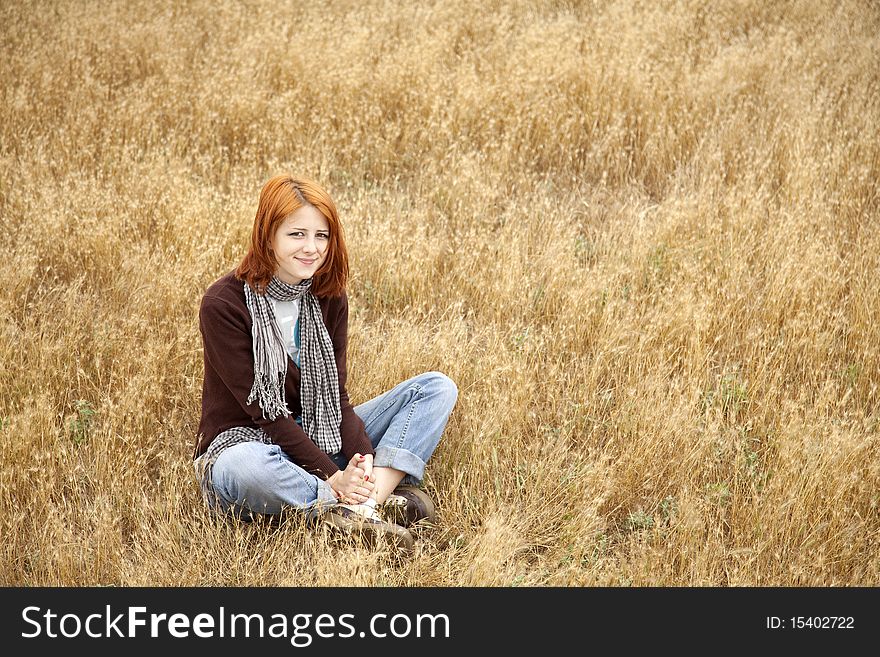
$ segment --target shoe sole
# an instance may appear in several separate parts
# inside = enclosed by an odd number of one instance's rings
[[[345,517],[333,511],[329,511],[324,514],[323,525],[329,530],[331,534],[348,539],[360,540],[368,547],[372,548],[382,545],[386,545],[397,551],[406,555],[411,554],[414,548],[414,540],[409,532],[404,528],[387,523],[381,523],[359,522],[353,519]]]

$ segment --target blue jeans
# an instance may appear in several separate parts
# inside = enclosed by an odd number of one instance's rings
[[[428,372],[405,381],[386,393],[353,408],[364,423],[367,434],[375,451],[374,467],[390,467],[406,473],[402,483],[417,484],[423,479],[426,464],[436,448],[457,399],[457,389],[453,381],[439,372]],[[291,461],[278,445],[255,442],[236,444],[220,453],[213,467],[212,482],[220,508],[249,520],[253,513],[278,514],[286,507],[295,507],[313,513],[320,512],[323,506],[337,501],[329,485],[323,480],[307,472]],[[330,456],[343,470],[347,463],[346,458],[340,453]]]

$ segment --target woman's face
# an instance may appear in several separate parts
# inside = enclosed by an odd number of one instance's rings
[[[272,240],[271,246],[277,264],[275,275],[283,282],[294,285],[305,279],[311,278],[322,264],[327,252],[330,234],[328,221],[315,207],[306,205],[293,212],[279,225]]]

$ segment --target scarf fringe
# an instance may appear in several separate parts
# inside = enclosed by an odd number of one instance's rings
[[[291,413],[284,397],[284,380],[280,377],[273,382],[271,375],[255,373],[254,382],[247,401],[250,404],[257,400],[264,417],[270,420],[275,420],[278,416],[289,417]]]

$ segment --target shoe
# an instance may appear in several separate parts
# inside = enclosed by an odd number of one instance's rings
[[[387,544],[405,554],[411,553],[414,547],[414,540],[409,531],[403,527],[383,520],[373,509],[359,505],[336,504],[330,507],[322,516],[323,524],[333,532],[346,537],[358,537],[371,547],[383,543]]]
[[[436,517],[435,506],[429,495],[421,489],[410,485],[402,485],[397,487],[382,505],[381,510],[382,515],[388,522],[392,522],[403,527],[409,527],[419,522],[423,522],[427,524],[436,524]]]

